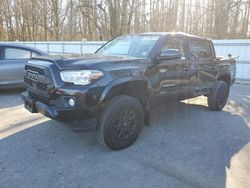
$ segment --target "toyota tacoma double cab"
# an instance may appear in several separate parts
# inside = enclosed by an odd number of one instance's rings
[[[212,41],[204,38],[183,33],[143,33],[122,36],[115,38],[104,45],[93,54],[76,58],[54,57],[36,57],[31,60],[25,65],[24,76],[24,80],[27,90],[21,95],[26,109],[33,113],[40,113],[52,119],[65,122],[82,122],[82,120],[96,120],[97,124],[97,133],[100,143],[109,148],[116,150],[122,149],[131,145],[137,138],[142,129],[143,125],[150,123],[150,108],[154,105],[156,101],[178,101],[203,95],[207,97],[208,105],[209,109],[216,111],[222,110],[226,103],[229,94],[230,86],[234,83],[236,70],[235,61],[231,56],[225,57],[216,57],[215,51]]]

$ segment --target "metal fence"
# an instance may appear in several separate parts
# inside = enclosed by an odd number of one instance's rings
[[[237,60],[236,58],[237,64],[236,63],[237,67],[236,77],[238,80],[249,81],[250,81],[250,40],[213,40],[214,43],[217,56],[227,56],[229,53],[233,55],[234,56],[239,56],[239,57]]]
[[[52,41],[48,42],[40,41],[32,41],[26,42],[18,41],[20,42],[15,42],[14,43],[21,44],[28,46],[34,47],[45,52],[52,53],[81,53],[79,54],[93,53],[100,47],[107,42],[103,41],[71,41]],[[12,43],[14,42],[1,42],[2,43]]]
[[[217,56],[226,56],[230,53],[234,56],[240,56],[237,60],[237,71],[236,76],[237,80],[243,80],[250,81],[250,40],[214,40],[214,43],[216,51]],[[65,41],[53,42],[55,41],[48,42],[44,42],[42,41],[40,42],[15,42],[21,44],[22,44],[36,48],[49,53],[82,53],[80,54],[89,53],[93,53],[101,46],[106,42],[104,41],[91,41],[93,42],[87,41],[71,41],[73,42]],[[14,43],[12,42],[5,42],[8,43]]]

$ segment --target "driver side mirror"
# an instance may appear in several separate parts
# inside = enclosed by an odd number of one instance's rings
[[[182,56],[179,50],[180,49],[166,49],[166,50],[159,52],[161,53],[157,56],[157,60],[168,60],[181,59]]]

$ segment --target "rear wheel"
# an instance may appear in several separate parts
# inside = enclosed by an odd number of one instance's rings
[[[99,119],[98,126],[98,138],[100,143],[105,146],[112,149],[117,150],[125,148],[131,145],[136,139],[140,133],[143,126],[144,120],[144,112],[142,107],[140,103],[136,99],[129,96],[125,96],[121,95],[115,97],[110,101],[101,115]]]
[[[222,81],[217,81],[214,85],[211,91],[208,95],[208,103],[209,109],[216,111],[219,111],[223,109],[226,104],[228,98],[229,92],[229,86],[226,82]]]

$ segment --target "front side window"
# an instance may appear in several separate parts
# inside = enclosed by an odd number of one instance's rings
[[[29,59],[31,56],[31,52],[29,50],[25,50],[17,48],[5,48],[4,60],[5,59]]]
[[[212,51],[210,45],[211,44],[207,41],[203,41],[193,40],[189,42],[190,54],[190,58],[193,60],[195,60],[203,58],[208,58],[212,57]]]
[[[97,54],[110,55],[116,55],[129,56],[141,58],[147,58],[155,44],[160,37],[161,36],[153,35],[128,35],[130,36],[125,36],[119,37],[111,41],[102,47],[97,53]]]
[[[4,57],[4,48],[2,47],[0,47],[0,59],[1,61]]]
[[[36,57],[41,55],[35,52],[33,50],[32,53],[31,57]]]
[[[167,38],[166,42],[164,44],[161,49],[161,52],[163,52],[169,49],[175,49],[179,51],[181,55],[181,59],[184,60],[186,59],[186,56],[184,48],[184,40],[179,38]]]

